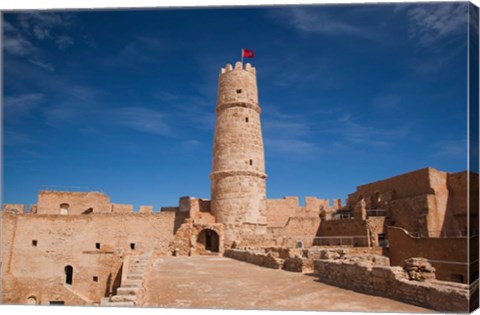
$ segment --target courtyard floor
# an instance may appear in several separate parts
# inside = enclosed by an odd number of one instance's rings
[[[416,312],[431,313],[431,310],[380,297],[363,294],[348,290],[335,287],[319,282],[316,277],[288,271],[269,269],[219,256],[194,256],[192,257],[155,257],[153,263],[153,270],[149,273],[150,277],[146,281],[146,300],[145,306],[152,307],[185,308],[240,309],[275,310],[347,311],[378,312]]]

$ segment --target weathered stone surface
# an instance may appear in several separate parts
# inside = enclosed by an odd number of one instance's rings
[[[314,273],[318,276],[320,281],[338,286],[365,293],[383,296],[440,311],[449,312],[466,312],[468,309],[469,291],[467,285],[438,281],[434,280],[422,282],[414,281],[410,281],[407,272],[401,267],[371,266],[365,265],[363,261],[357,261],[350,259],[339,259],[335,260],[314,260]]]
[[[267,231],[266,206],[266,180],[263,141],[261,127],[256,78],[253,68],[245,69],[241,63],[237,63],[234,69],[222,72],[219,77],[215,132],[214,137],[211,182],[211,210],[217,221],[225,225],[225,246],[230,247],[234,241],[242,241],[242,235],[265,235]]]
[[[410,280],[421,281],[430,280],[435,279],[435,269],[426,258],[410,258],[405,261],[404,269],[407,271]]]
[[[285,261],[284,259],[274,257],[274,255],[270,252],[267,253],[262,250],[244,250],[232,249],[228,249],[224,251],[224,256],[235,259],[254,264],[260,266],[275,269],[281,269]]]

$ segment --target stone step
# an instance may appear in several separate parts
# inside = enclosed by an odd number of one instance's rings
[[[129,279],[125,281],[121,284],[121,287],[137,287],[141,286],[141,285],[143,281],[141,280],[135,280]]]
[[[131,307],[135,306],[135,303],[131,301],[127,301],[129,302],[111,302],[104,306],[115,307]]]
[[[135,263],[137,264],[133,264],[132,267],[132,268],[139,267],[147,267],[147,263]]]
[[[134,271],[136,272],[131,271],[127,273],[127,277],[129,275],[137,275],[141,276],[144,275],[144,272]]]
[[[117,289],[117,294],[120,295],[134,295],[138,293],[141,289],[140,287],[121,287]]]
[[[112,302],[127,302],[131,301],[132,302],[136,301],[137,297],[136,295],[114,295],[116,296],[112,296],[111,299]]]
[[[131,274],[127,274],[127,279],[132,280],[142,280],[143,278],[143,274],[141,275],[136,275],[138,274],[133,275]]]

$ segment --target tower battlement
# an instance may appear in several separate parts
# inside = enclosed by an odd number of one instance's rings
[[[251,73],[255,75],[256,73],[256,69],[249,63],[244,64],[246,65],[241,64],[243,63],[239,61],[237,62],[236,62],[234,68],[231,64],[227,64],[225,68],[221,68],[220,75],[222,75],[231,71],[245,70],[246,71]]]

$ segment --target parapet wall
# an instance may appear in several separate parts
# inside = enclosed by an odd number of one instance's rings
[[[40,191],[38,197],[37,214],[59,214],[78,215],[91,212],[98,213],[107,213],[111,212],[111,206],[109,197],[103,193],[97,192],[75,192],[53,191]]]
[[[318,276],[320,281],[337,286],[364,293],[382,296],[393,299],[443,312],[468,312],[469,300],[469,293],[467,285],[458,284],[433,280],[421,282],[408,280],[407,274],[402,267],[368,266],[346,260],[316,260],[314,263],[314,274]]]
[[[301,241],[304,247],[309,247],[313,245],[313,241],[319,230],[321,220],[320,217],[329,217],[335,211],[335,207],[331,207],[327,199],[321,199],[314,197],[305,197],[305,207],[300,207],[298,197],[294,196],[289,196],[282,199],[267,199],[267,224],[268,236],[271,240],[270,244],[278,246],[288,246],[295,247],[298,240]],[[341,200],[335,200],[334,205],[341,206]]]
[[[25,213],[26,211],[26,205],[22,204],[3,204],[2,207],[2,211],[16,213]]]
[[[467,283],[468,275],[468,238],[464,237],[432,238],[422,238],[414,237],[408,233],[405,229],[397,227],[388,227],[389,242],[390,246],[388,253],[392,265],[397,266],[402,266],[406,258],[415,257],[423,257],[429,260],[432,265],[436,268],[436,273],[437,279],[448,281],[460,281],[462,278],[464,283]],[[478,263],[472,265],[472,273],[478,270]]]
[[[376,206],[372,204],[372,199],[378,194],[382,200],[385,200],[410,197],[427,194],[434,194],[435,192],[430,179],[430,174],[431,172],[447,174],[445,172],[441,172],[430,168],[425,168],[386,179],[363,185],[358,186],[356,192],[349,195],[347,202],[348,205],[353,206],[356,204],[360,196],[364,197],[367,204],[367,208],[376,208]]]

